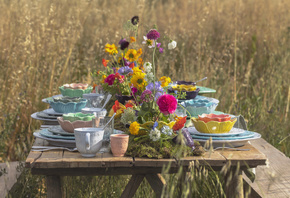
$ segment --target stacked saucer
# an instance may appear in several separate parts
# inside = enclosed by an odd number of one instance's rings
[[[31,117],[38,120],[44,121],[44,125],[58,125],[57,117],[59,117],[63,115],[64,114],[56,112],[51,108],[45,110],[44,111],[38,112],[32,114]]]

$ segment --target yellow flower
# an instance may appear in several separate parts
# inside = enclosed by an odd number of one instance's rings
[[[142,55],[142,48],[139,48],[138,52],[137,50],[138,57]]]
[[[107,77],[108,76],[104,75],[102,77],[102,81],[100,82],[104,83],[104,82]]]
[[[147,84],[147,83],[144,78],[145,78],[145,75],[147,74],[140,72],[136,72],[138,73],[134,73],[132,79],[131,77],[131,82],[135,88],[140,89],[144,88]]]
[[[136,41],[135,37],[130,37],[130,41],[131,43],[136,42]]]
[[[141,72],[142,74],[142,69],[141,71],[139,67],[134,67],[133,70],[133,74],[140,73]]]
[[[138,60],[138,64],[141,66],[143,66],[144,63],[142,58],[139,58]]]
[[[168,86],[168,85],[171,81],[170,77],[162,76],[164,77],[162,77],[159,79],[161,83],[161,86],[164,87]]]
[[[105,47],[105,51],[109,53],[110,55],[114,55],[118,53],[117,48],[115,45],[116,44],[109,45],[111,44],[106,44]]]
[[[138,122],[137,123],[136,121],[132,123],[129,128],[131,134],[134,135],[138,135],[139,133],[140,126]]]
[[[134,49],[129,49],[125,55],[125,58],[131,62],[132,62],[136,61],[141,54],[137,53],[139,52],[139,49],[138,52]],[[142,54],[142,50],[141,48],[141,52]]]

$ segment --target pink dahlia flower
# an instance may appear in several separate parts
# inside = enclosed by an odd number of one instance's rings
[[[165,94],[165,95],[160,96],[157,101],[158,107],[159,105],[160,112],[164,114],[165,115],[166,115],[174,113],[177,107],[177,101],[175,97],[169,94]]]
[[[147,35],[147,38],[151,40],[157,40],[160,36],[160,34],[157,30],[153,29],[149,31]]]
[[[115,80],[115,74],[111,74],[103,81],[106,83],[108,83],[108,85],[113,85],[113,84]]]

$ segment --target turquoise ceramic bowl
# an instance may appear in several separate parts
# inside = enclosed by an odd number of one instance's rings
[[[67,120],[71,122],[78,121],[90,121],[95,118],[94,114],[90,114],[78,113],[69,113],[67,114],[63,114],[63,120]]]
[[[86,94],[91,93],[91,92],[93,88],[94,87],[90,86],[86,89],[85,90],[83,89],[74,89],[64,88],[64,86],[60,86],[62,87],[59,87],[59,91],[60,90],[62,95],[64,96],[75,97],[83,97],[83,94]]]
[[[180,103],[180,104],[184,106],[188,112],[187,111],[188,116],[194,117],[198,117],[198,115],[201,115],[205,113],[205,114],[209,114],[214,112],[219,102],[217,99],[200,99],[196,100],[186,100]],[[190,116],[189,114],[190,112]]]
[[[50,105],[53,109],[55,112],[60,113],[72,113],[81,112],[82,109],[86,106],[87,100],[85,99],[81,99],[80,102],[70,102],[66,103],[60,102],[48,101]]]

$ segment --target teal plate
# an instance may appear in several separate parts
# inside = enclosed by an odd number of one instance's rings
[[[39,131],[40,135],[41,135],[45,137],[57,139],[71,140],[75,140],[75,137],[73,136],[66,136],[55,134],[49,131],[47,130],[49,129],[41,129],[43,130]]]
[[[48,131],[51,132],[56,135],[69,136],[74,136],[74,133],[70,133],[63,130],[60,125],[56,125],[58,126],[53,126],[48,128]]]
[[[237,140],[246,139],[254,137],[255,133],[250,131],[244,131],[246,132],[233,136],[223,137],[209,136],[205,136],[195,135],[191,134],[191,137],[194,139],[198,139],[196,140],[200,139],[207,140],[211,138],[213,139],[211,140]]]
[[[209,88],[200,86],[195,86],[200,89],[199,94],[215,93],[216,93],[216,90],[214,89]]]

